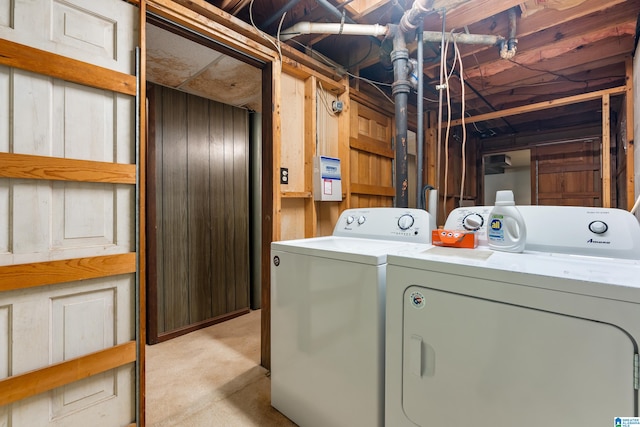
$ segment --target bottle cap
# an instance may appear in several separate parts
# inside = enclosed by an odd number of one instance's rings
[[[496,192],[495,205],[498,206],[511,206],[515,205],[514,196],[512,190],[500,190]]]

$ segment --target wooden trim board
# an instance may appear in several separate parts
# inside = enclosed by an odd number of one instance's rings
[[[601,98],[606,95],[620,95],[626,93],[626,87],[622,86],[613,88],[576,95],[558,99],[507,109],[465,118],[464,122],[467,124],[493,119],[500,118],[562,106],[588,101]],[[462,125],[462,119],[451,120],[450,126]],[[441,126],[446,128],[447,124],[443,122]]]
[[[136,165],[72,159],[11,153],[0,153],[0,162],[2,166],[0,170],[0,177],[5,178],[35,179],[63,181],[107,183],[122,184],[136,184]]]
[[[0,406],[9,404],[71,383],[136,361],[136,341],[129,342],[84,356],[62,362],[39,369],[0,380]]]
[[[73,259],[26,264],[0,266],[0,292],[61,283],[111,276],[136,272],[136,254],[132,253]]]
[[[136,95],[136,76],[125,74],[87,63],[3,39],[0,39],[0,64],[88,86],[134,96]]]

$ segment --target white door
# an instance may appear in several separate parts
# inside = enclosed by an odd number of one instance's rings
[[[0,426],[125,426],[136,422],[137,329],[136,324],[136,109],[135,46],[138,40],[138,8],[121,0],[0,0],[0,379]]]
[[[541,310],[419,286],[409,286],[404,293],[403,311],[402,406],[407,417],[418,426],[471,425],[482,427],[509,426],[537,427],[542,426],[610,426],[615,416],[631,416],[635,413],[634,366],[635,344],[630,335],[617,326],[598,321]],[[449,283],[467,281],[468,289],[491,288],[489,281],[452,275],[430,276],[422,272],[429,280]],[[576,295],[549,291],[548,299],[565,301],[567,307],[583,303]],[[590,307],[595,317],[604,306],[592,301]]]

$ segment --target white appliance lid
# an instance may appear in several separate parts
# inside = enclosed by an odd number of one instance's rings
[[[640,303],[640,260],[631,260],[533,252],[515,253],[499,252],[486,249],[467,249],[433,247],[420,251],[402,251],[389,255],[387,259],[388,265],[396,265],[428,271],[436,271],[457,276],[481,278],[512,283],[516,285],[529,286],[637,302]],[[549,280],[548,278],[568,279],[575,281],[570,283],[563,280]]]
[[[277,242],[273,242],[271,246],[272,251],[278,251],[302,254],[311,256],[355,262],[373,265],[380,265],[386,263],[388,253],[397,251],[412,245],[403,242],[368,239],[351,238],[336,236],[321,237]]]

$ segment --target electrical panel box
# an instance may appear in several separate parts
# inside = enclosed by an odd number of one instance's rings
[[[340,168],[340,159],[322,156],[316,156],[314,159],[314,172],[313,176],[314,192],[314,201],[342,201],[341,171]]]

